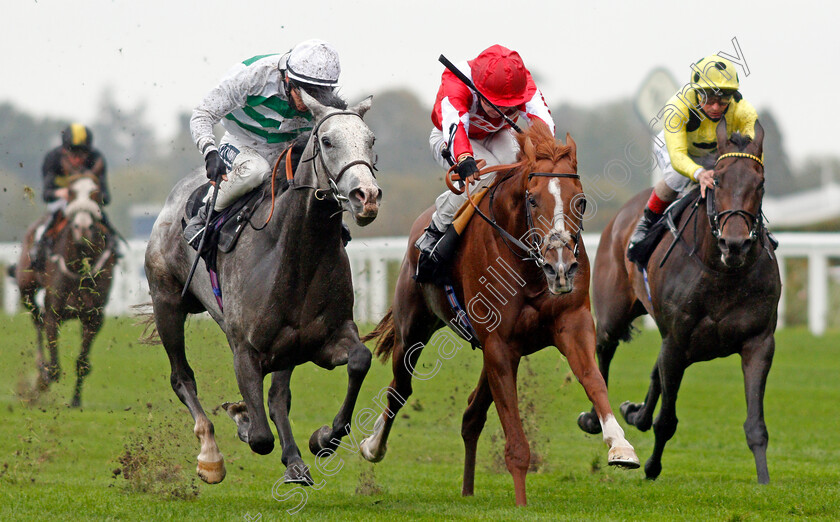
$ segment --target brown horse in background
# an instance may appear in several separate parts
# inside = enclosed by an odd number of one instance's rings
[[[44,216],[30,226],[24,238],[20,258],[12,274],[20,291],[22,303],[30,312],[37,331],[37,361],[39,372],[37,388],[42,391],[47,389],[50,383],[59,380],[61,372],[58,354],[58,335],[60,324],[66,320],[79,319],[82,326],[82,345],[76,364],[77,379],[71,405],[78,408],[81,404],[81,389],[83,380],[90,372],[89,354],[92,342],[103,324],[105,307],[111,287],[114,266],[117,260],[116,237],[103,220],[102,199],[96,176],[80,175],[69,178],[69,201],[52,230],[43,232],[56,234],[43,270],[32,270],[30,255],[36,229],[47,222],[48,216]],[[35,297],[40,288],[45,290],[43,311],[37,304]],[[46,331],[49,361],[44,358],[43,331]]]
[[[555,141],[546,125],[539,123],[518,137],[520,149],[519,162],[510,166],[478,208],[492,217],[500,230],[475,216],[465,229],[451,273],[455,292],[467,311],[483,353],[483,369],[463,417],[462,431],[465,447],[465,463],[462,495],[473,495],[477,443],[491,403],[495,403],[506,438],[505,463],[513,478],[517,505],[526,505],[525,479],[531,453],[522,427],[517,398],[517,371],[521,358],[552,344],[561,351],[592,402],[603,427],[605,442],[610,445],[609,464],[638,468],[639,461],[610,410],[606,386],[596,366],[594,328],[589,299],[589,262],[580,234],[585,201],[576,167],[576,144],[567,134],[566,145]],[[442,287],[413,281],[419,255],[413,244],[427,226],[434,208],[430,208],[414,222],[398,280],[392,308],[366,340],[379,338],[375,353],[384,361],[391,359],[394,378],[388,391],[388,407],[374,424],[373,435],[361,443],[362,456],[375,463],[384,457],[387,439],[396,414],[412,392],[411,377],[425,378],[414,371],[422,349],[435,331],[447,324],[462,330]]]
[[[686,368],[696,362],[740,354],[745,384],[747,418],[744,427],[748,444],[754,455],[759,483],[769,483],[766,455],[768,434],[764,419],[763,401],[766,381],[774,353],[774,338],[781,287],[778,265],[771,251],[761,212],[764,189],[764,170],[761,158],[764,132],[759,123],[755,124],[755,137],[752,141],[736,134],[727,140],[726,122],[722,119],[717,128],[717,143],[720,156],[715,166],[715,189],[707,191],[705,205],[696,200],[694,213],[685,212],[676,226],[683,231],[682,239],[660,241],[650,259],[647,272],[647,290],[644,273],[626,258],[627,244],[651,191],[640,193],[624,206],[603,232],[595,261],[593,295],[597,325],[597,347],[601,372],[607,382],[610,363],[620,341],[629,339],[632,320],[648,312],[654,319],[662,336],[661,350],[652,372],[650,386],[644,403],[623,403],[620,411],[627,422],[646,432],[653,425],[655,437],[654,451],[644,468],[648,479],[659,477],[664,446],[677,430],[676,397]],[[579,418],[580,427],[591,434],[600,431],[592,412]],[[661,394],[662,405],[655,421],[652,415]]]

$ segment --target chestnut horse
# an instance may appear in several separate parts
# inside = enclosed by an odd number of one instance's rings
[[[47,221],[48,216],[43,217],[30,226],[24,238],[21,255],[13,273],[20,291],[22,303],[30,312],[37,331],[38,366],[39,370],[38,389],[44,390],[61,376],[58,352],[59,325],[66,320],[79,319],[82,326],[82,345],[76,364],[77,379],[71,405],[78,408],[81,404],[81,389],[83,380],[90,372],[89,352],[93,341],[103,324],[104,312],[111,286],[114,266],[117,260],[116,236],[103,221],[102,202],[97,177],[88,175],[80,175],[69,178],[69,201],[63,212],[64,220],[53,227],[58,232],[43,270],[32,270],[30,255],[36,229]],[[45,290],[43,311],[37,304],[35,297],[39,289]],[[44,358],[43,337],[45,330],[49,351],[49,362]]]
[[[611,411],[605,384],[596,366],[594,328],[589,299],[589,262],[580,234],[585,201],[576,167],[576,144],[568,134],[565,145],[555,141],[547,126],[539,122],[518,138],[520,150],[518,163],[501,167],[509,169],[477,207],[497,225],[476,217],[465,227],[451,273],[455,294],[466,307],[483,353],[483,367],[475,390],[470,395],[461,430],[465,446],[465,462],[462,495],[473,495],[477,441],[485,423],[488,407],[495,402],[506,438],[505,463],[513,478],[517,505],[526,505],[525,479],[531,456],[519,413],[516,377],[521,358],[550,345],[558,347],[594,405],[602,425],[610,464],[634,468],[640,463]],[[396,414],[412,392],[411,381],[422,349],[434,332],[446,324],[458,324],[442,287],[413,281],[419,255],[413,245],[430,221],[433,208],[428,209],[414,223],[398,280],[392,308],[366,340],[379,338],[375,353],[384,361],[391,358],[394,378],[388,391],[387,408],[374,424],[373,434],[361,443],[362,456],[375,463],[385,456],[386,444]]]
[[[650,386],[644,403],[624,403],[620,409],[626,421],[644,432],[653,426],[655,438],[653,453],[644,468],[648,479],[659,477],[664,446],[677,430],[676,404],[678,390],[686,368],[696,362],[740,354],[745,384],[747,417],[744,427],[748,445],[754,455],[759,483],[769,483],[766,456],[768,434],[764,420],[763,401],[766,381],[774,353],[774,338],[781,287],[778,265],[770,247],[761,212],[764,189],[764,171],[761,157],[764,132],[759,123],[755,124],[755,139],[750,140],[736,133],[728,140],[725,119],[717,126],[717,144],[720,155],[714,168],[714,190],[707,191],[705,205],[696,200],[694,212],[685,211],[677,226],[683,233],[681,239],[661,241],[652,254],[647,268],[647,283],[641,270],[626,258],[627,244],[651,191],[642,192],[625,205],[602,233],[594,268],[593,295],[597,325],[597,348],[601,372],[607,382],[610,363],[620,341],[629,339],[631,321],[647,312],[654,318],[662,336],[661,350],[652,372]],[[580,427],[591,434],[600,431],[591,412],[578,419]],[[661,394],[662,404],[658,416],[653,421],[653,412]]]

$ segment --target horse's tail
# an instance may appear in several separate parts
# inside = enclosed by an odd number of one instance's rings
[[[158,345],[162,344],[156,328],[154,315],[151,302],[131,306],[138,320],[134,326],[143,326],[143,330],[138,340],[141,344],[150,345]]]
[[[396,344],[396,332],[393,317],[392,309],[390,307],[386,314],[373,331],[361,338],[362,342],[366,342],[374,339],[378,339],[373,353],[380,359],[383,364],[389,360]]]

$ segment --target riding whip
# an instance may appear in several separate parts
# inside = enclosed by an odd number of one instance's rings
[[[450,61],[442,54],[439,57],[439,61],[449,70],[462,82],[471,89],[485,102],[500,114],[505,121],[518,133],[524,132],[506,115],[494,104],[476,88],[472,81]]]
[[[214,188],[212,197],[208,204],[209,205],[206,209],[206,214],[207,216],[201,238],[196,252],[196,256],[191,268],[183,289],[182,290],[181,297],[183,298],[185,295],[193,277],[203,249],[207,235],[209,224],[210,226],[211,216],[214,209],[219,191],[219,185],[222,180],[220,179],[213,184]]]

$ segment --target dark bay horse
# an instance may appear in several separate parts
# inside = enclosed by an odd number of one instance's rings
[[[558,347],[594,405],[609,447],[609,463],[636,468],[640,463],[612,413],[604,381],[596,368],[594,327],[589,300],[589,262],[580,234],[585,200],[577,173],[576,144],[568,134],[565,145],[556,141],[546,126],[540,122],[518,137],[520,151],[518,163],[509,166],[491,195],[484,198],[478,207],[514,239],[521,238],[518,246],[476,215],[466,227],[452,270],[455,292],[465,306],[483,351],[483,368],[475,389],[470,395],[461,430],[465,446],[465,462],[462,495],[473,495],[477,441],[484,426],[488,409],[494,401],[505,433],[505,461],[514,481],[516,504],[526,505],[525,479],[531,455],[520,417],[517,394],[517,371],[521,358],[550,345]],[[443,288],[413,281],[419,252],[412,246],[431,220],[432,207],[415,220],[397,283],[392,309],[366,339],[379,338],[375,353],[385,361],[391,358],[394,378],[389,389],[387,408],[373,426],[373,434],[361,443],[361,454],[374,463],[385,457],[386,443],[396,414],[412,392],[411,382],[420,352],[434,332],[446,324],[458,325]]]
[[[648,291],[643,272],[626,258],[627,244],[651,191],[640,193],[624,206],[603,232],[595,261],[593,295],[597,327],[597,348],[601,372],[608,381],[610,363],[620,341],[629,339],[631,321],[647,312],[654,318],[662,337],[661,351],[652,372],[649,390],[644,403],[624,403],[620,408],[625,420],[642,431],[654,428],[655,441],[653,453],[645,466],[646,478],[656,479],[661,471],[661,459],[666,442],[674,435],[677,426],[676,397],[686,368],[693,363],[740,354],[745,385],[747,416],[744,428],[748,445],[754,455],[759,484],[769,483],[766,455],[768,435],[764,419],[763,401],[766,381],[774,353],[774,337],[781,286],[778,266],[763,225],[761,208],[764,191],[764,170],[761,158],[764,131],[757,122],[754,138],[750,141],[736,133],[728,140],[725,119],[717,126],[717,143],[720,156],[715,167],[715,189],[707,192],[705,204],[698,200],[696,212],[685,211],[677,226],[684,231],[678,245],[664,258],[674,238],[668,233],[654,251],[648,264]],[[586,432],[595,433],[599,430],[592,414],[581,415],[578,423]],[[661,394],[662,403],[658,416],[653,420],[654,409]]]
[[[103,221],[102,201],[96,176],[81,175],[69,178],[69,201],[63,212],[64,219],[57,222],[53,229],[58,231],[43,270],[32,270],[30,255],[36,229],[47,222],[48,216],[43,217],[30,226],[24,238],[21,255],[15,269],[14,277],[19,288],[22,302],[31,314],[37,333],[38,364],[39,372],[37,388],[44,390],[62,375],[58,355],[58,335],[60,324],[66,320],[79,319],[82,327],[82,345],[76,364],[77,379],[71,405],[78,408],[81,404],[81,391],[83,380],[91,371],[89,355],[92,342],[103,324],[105,307],[110,292],[114,266],[117,260],[116,237]],[[44,289],[44,310],[38,306],[35,297],[39,289]],[[43,346],[43,332],[46,333],[49,361],[45,360]]]
[[[373,175],[374,135],[361,118],[371,106],[370,98],[349,109],[324,106],[303,92],[304,99],[316,122],[294,177],[294,183],[270,205],[262,205],[250,219],[257,227],[246,227],[234,251],[216,256],[224,309],[217,304],[207,271],[199,267],[184,298],[180,296],[196,253],[183,239],[180,223],[188,197],[196,187],[206,182],[202,169],[176,184],[155,224],[146,253],[145,267],[150,287],[156,328],[171,363],[171,386],[195,420],[194,432],[201,444],[196,472],[207,483],[219,483],[225,476],[224,461],[214,438],[214,428],[198,400],[194,375],[185,355],[184,324],[187,314],[207,311],[223,330],[233,353],[234,370],[244,402],[227,410],[237,422],[239,436],[259,455],[272,452],[275,440],[268,423],[263,398],[264,378],[272,374],[267,407],[280,435],[286,482],[312,484],[312,479],[293,438],[288,416],[291,403],[290,380],[293,368],[308,361],[328,369],[347,364],[349,381],[346,397],[331,426],[325,426],[314,432],[309,443],[312,452],[333,451],[348,430],[360,386],[370,366],[371,352],[361,343],[352,314],[354,297],[349,262],[341,240],[342,211],[348,211],[359,225],[367,225],[377,216],[381,193]]]

